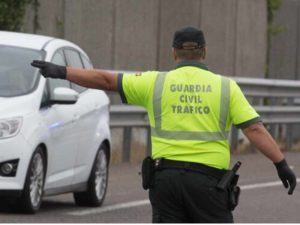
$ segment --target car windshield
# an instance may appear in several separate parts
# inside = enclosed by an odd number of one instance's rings
[[[22,95],[26,94],[32,91],[38,79],[38,70],[30,66],[31,61],[37,59],[41,59],[42,53],[38,51],[22,48],[6,46],[0,46],[0,97],[10,97]]]

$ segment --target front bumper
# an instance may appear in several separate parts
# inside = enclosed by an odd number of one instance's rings
[[[24,185],[25,179],[27,172],[28,165],[33,151],[33,147],[27,142],[21,134],[20,134],[12,138],[4,139],[0,139],[0,163],[11,160],[19,159],[17,171],[15,177],[10,177],[0,176],[0,192],[4,191],[5,192],[9,190],[22,190]]]

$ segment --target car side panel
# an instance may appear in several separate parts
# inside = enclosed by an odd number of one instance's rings
[[[73,184],[80,183],[88,180],[89,176],[94,160],[96,153],[100,146],[102,142],[106,139],[110,141],[109,120],[109,101],[107,97],[104,92],[96,90],[87,90],[85,94],[82,96],[83,100],[81,104],[85,105],[90,110],[82,114],[80,120],[76,125],[78,130],[80,130],[81,136],[78,146],[77,156],[76,157],[74,171],[74,177]]]

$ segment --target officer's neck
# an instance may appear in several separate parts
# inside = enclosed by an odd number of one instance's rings
[[[176,59],[175,61],[177,64],[185,62],[191,62],[200,63],[204,63],[204,60],[202,59],[193,59],[195,60],[191,59],[193,60],[189,59],[178,59],[180,58]]]

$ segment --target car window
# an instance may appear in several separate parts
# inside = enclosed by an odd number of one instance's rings
[[[33,60],[37,60],[42,58],[42,53],[39,51],[16,47],[6,46],[0,45],[0,97],[10,97],[22,95],[26,94],[32,91],[36,85],[39,77],[37,69],[29,65]]]
[[[63,50],[65,51],[67,61],[67,65],[70,66],[78,68],[84,68],[82,62],[82,61],[78,52],[74,50],[67,49]],[[75,90],[80,93],[86,90],[86,88],[81,86],[74,83],[71,83],[71,87]]]
[[[84,66],[84,68],[88,69],[92,69],[93,67],[92,62],[91,64],[90,60],[87,59],[86,56],[85,56],[81,54],[81,58],[83,62]]]
[[[50,91],[50,93],[53,93],[53,90],[57,87],[65,87],[70,88],[70,82],[66,80],[60,79],[48,79]],[[60,50],[56,52],[52,58],[51,62],[59,65],[66,66],[66,63],[64,55],[62,50]]]

